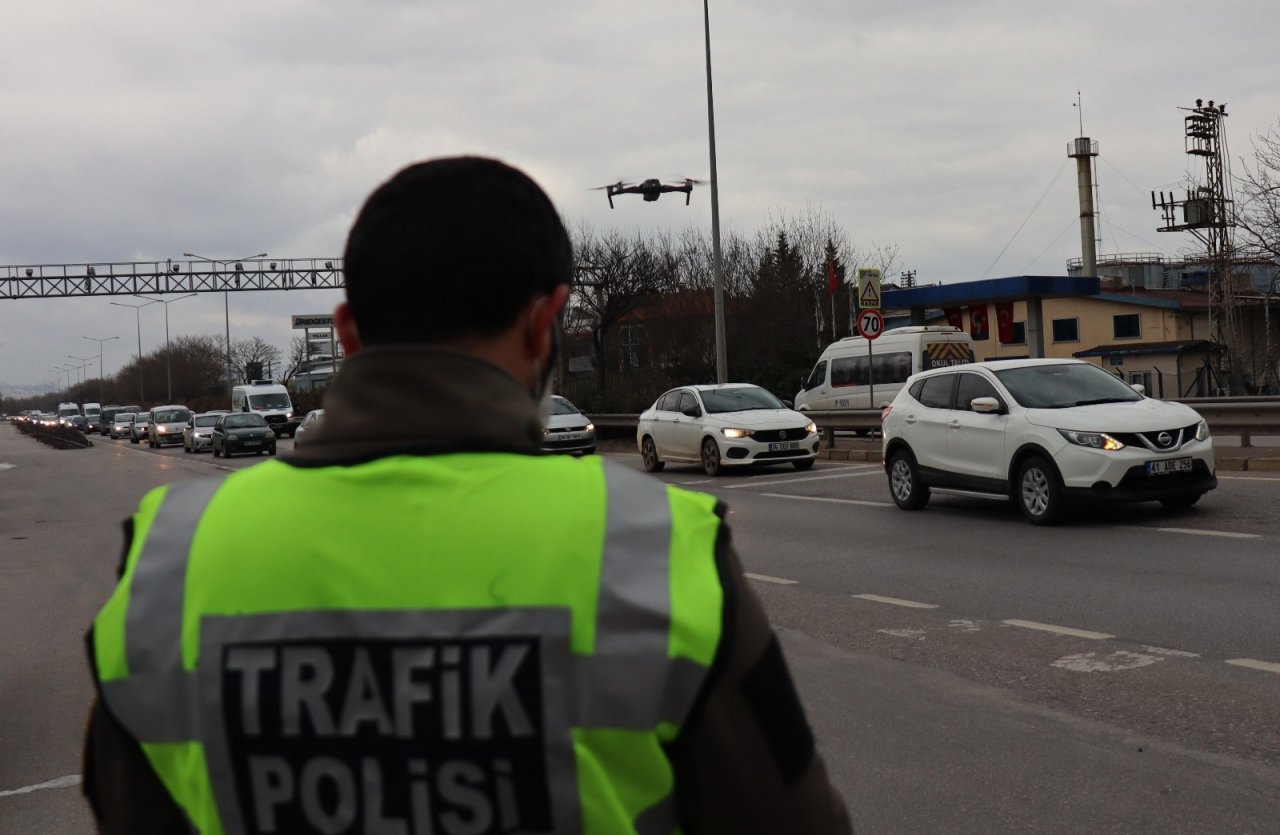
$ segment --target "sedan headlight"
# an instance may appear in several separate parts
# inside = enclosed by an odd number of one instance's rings
[[[1082,432],[1070,430],[1059,429],[1060,434],[1069,442],[1073,444],[1090,448],[1108,451],[1114,451],[1122,449],[1127,445],[1117,439],[1105,433]]]
[[[811,421],[806,425],[805,429],[806,433],[812,434],[817,432],[818,430],[816,423]]]
[[[728,438],[735,439],[739,439],[749,437],[753,434],[752,430],[736,428],[723,428],[719,431]]]
[[[594,432],[595,428],[594,423],[589,422],[586,426],[586,431],[590,432]]]
[[[1206,421],[1202,420],[1196,427],[1195,438],[1198,441],[1203,441],[1210,438],[1210,431]]]

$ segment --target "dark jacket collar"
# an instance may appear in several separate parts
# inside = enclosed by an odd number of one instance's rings
[[[429,346],[403,345],[366,347],[344,360],[325,393],[323,421],[308,432],[306,443],[289,460],[304,466],[356,462],[395,454],[501,450],[530,454],[539,452],[544,429],[535,404],[526,389],[504,369],[470,354]]]

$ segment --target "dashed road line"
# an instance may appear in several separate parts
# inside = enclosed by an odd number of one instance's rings
[[[1151,646],[1144,646],[1143,648],[1145,651],[1159,655],[1192,658],[1197,658],[1202,657],[1198,653]]]
[[[758,574],[749,572],[743,573],[747,578],[759,581],[764,582],[782,585],[787,585],[798,584],[799,581],[783,578],[774,577],[767,575]]]
[[[934,609],[939,608],[937,605],[871,594],[856,594],[850,596],[859,599],[910,608],[927,609]]]
[[[0,462],[0,471],[15,468],[18,466],[10,463]]]
[[[10,790],[0,790],[0,797],[24,794],[42,790],[80,786],[81,780],[80,774],[71,774],[41,783]]]
[[[1163,527],[1155,529],[1162,532],[1206,536],[1212,536],[1225,538],[1244,539],[1259,539],[1262,535],[1244,533],[1183,528]]]
[[[1280,674],[1280,663],[1268,662],[1251,659],[1231,659],[1224,662],[1228,664],[1271,673]]]
[[[1029,621],[1014,619],[1000,621],[1006,625],[1043,631],[1059,634],[1095,640],[1104,640],[1114,638],[1114,635],[1103,633]]]
[[[886,508],[893,507],[893,503],[864,500],[843,499],[828,497],[803,496],[772,493],[760,493],[761,496],[784,499],[841,504],[849,505]]]
[[[1256,481],[1280,483],[1280,478],[1275,477],[1247,476],[1226,476],[1220,475],[1216,477],[1220,480],[1239,480]]]

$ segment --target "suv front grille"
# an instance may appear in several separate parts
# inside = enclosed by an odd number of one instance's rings
[[[1163,430],[1156,430],[1139,433],[1110,433],[1114,437],[1129,446],[1142,447],[1158,453],[1174,452],[1178,450],[1186,443],[1194,439],[1198,423],[1185,427]]]

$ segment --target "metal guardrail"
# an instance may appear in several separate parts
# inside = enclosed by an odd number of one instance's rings
[[[1256,434],[1280,434],[1280,397],[1239,397],[1235,398],[1202,398],[1177,401],[1191,406],[1207,421],[1213,434],[1239,434],[1241,447],[1252,447],[1252,436]],[[880,409],[861,410],[817,410],[803,412],[817,424],[828,446],[834,446],[834,431],[872,431],[880,429]],[[636,429],[639,414],[594,414],[589,416],[598,427],[616,429]]]

